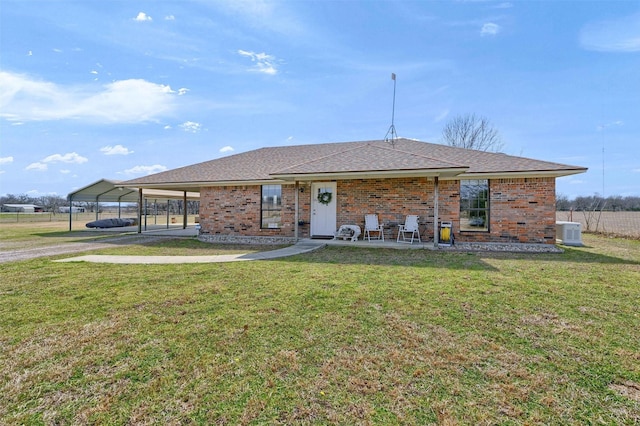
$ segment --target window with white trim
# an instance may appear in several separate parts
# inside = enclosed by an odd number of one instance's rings
[[[261,228],[265,228],[269,229],[280,228],[282,225],[282,185],[263,185],[261,193]]]
[[[460,185],[460,231],[489,231],[489,180],[476,180],[470,179],[468,180],[461,180]]]

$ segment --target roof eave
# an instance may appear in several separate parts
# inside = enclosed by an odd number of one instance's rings
[[[428,169],[396,170],[378,171],[358,171],[336,172],[304,173],[300,173],[280,174],[276,173],[271,175],[275,179],[279,179],[285,181],[312,181],[316,180],[355,179],[382,178],[424,177],[451,177],[456,176],[468,170],[468,167],[460,167],[458,168]]]
[[[276,179],[260,179],[258,180],[240,180],[218,181],[181,182],[142,183],[128,184],[122,185],[122,187],[167,190],[194,191],[199,192],[201,187],[232,186],[244,186],[285,183],[283,181]]]
[[[454,179],[490,179],[513,178],[535,178],[554,177],[554,178],[584,173],[589,169],[586,168],[581,168],[577,169],[551,170],[510,171],[496,172],[478,172],[464,173],[454,177]]]

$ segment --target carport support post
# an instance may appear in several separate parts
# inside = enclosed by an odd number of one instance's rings
[[[187,202],[187,193],[185,190],[183,193],[183,229],[186,229],[187,227]]]
[[[439,215],[438,208],[439,208],[438,204],[439,194],[439,179],[437,175],[434,178],[434,247],[438,249],[439,239],[438,227]]]
[[[142,188],[139,188],[138,201],[138,234],[142,234],[142,219],[143,199],[143,192]]]
[[[72,196],[69,196],[69,231],[72,231]]]

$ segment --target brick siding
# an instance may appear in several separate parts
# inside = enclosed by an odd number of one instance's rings
[[[439,180],[439,220],[452,222],[456,241],[477,242],[555,243],[555,178],[550,178],[490,179],[490,223],[488,232],[459,232],[459,180]],[[382,223],[386,224],[386,238],[395,238],[398,223],[403,223],[406,215],[415,214],[420,215],[421,233],[426,240],[433,240],[434,180],[429,178],[399,178],[395,179],[359,179],[338,181],[335,199],[337,207],[337,227],[342,224],[355,224],[364,227],[364,214],[376,213]],[[283,226],[279,229],[260,229],[260,208],[261,186],[234,186],[202,188],[200,207],[201,234],[224,238],[247,237],[262,237],[266,239],[291,238],[295,237],[295,185],[282,185]],[[310,184],[301,184],[302,190],[299,194],[299,219],[305,223],[299,226],[299,238],[310,238],[311,196]]]

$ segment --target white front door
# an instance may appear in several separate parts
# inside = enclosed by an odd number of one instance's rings
[[[312,237],[329,236],[333,236],[336,229],[336,207],[337,203],[336,196],[336,182],[318,182],[311,185],[312,194],[311,201],[311,221],[310,225]],[[322,203],[319,198],[323,199],[326,203]],[[327,193],[332,195],[326,195]]]

